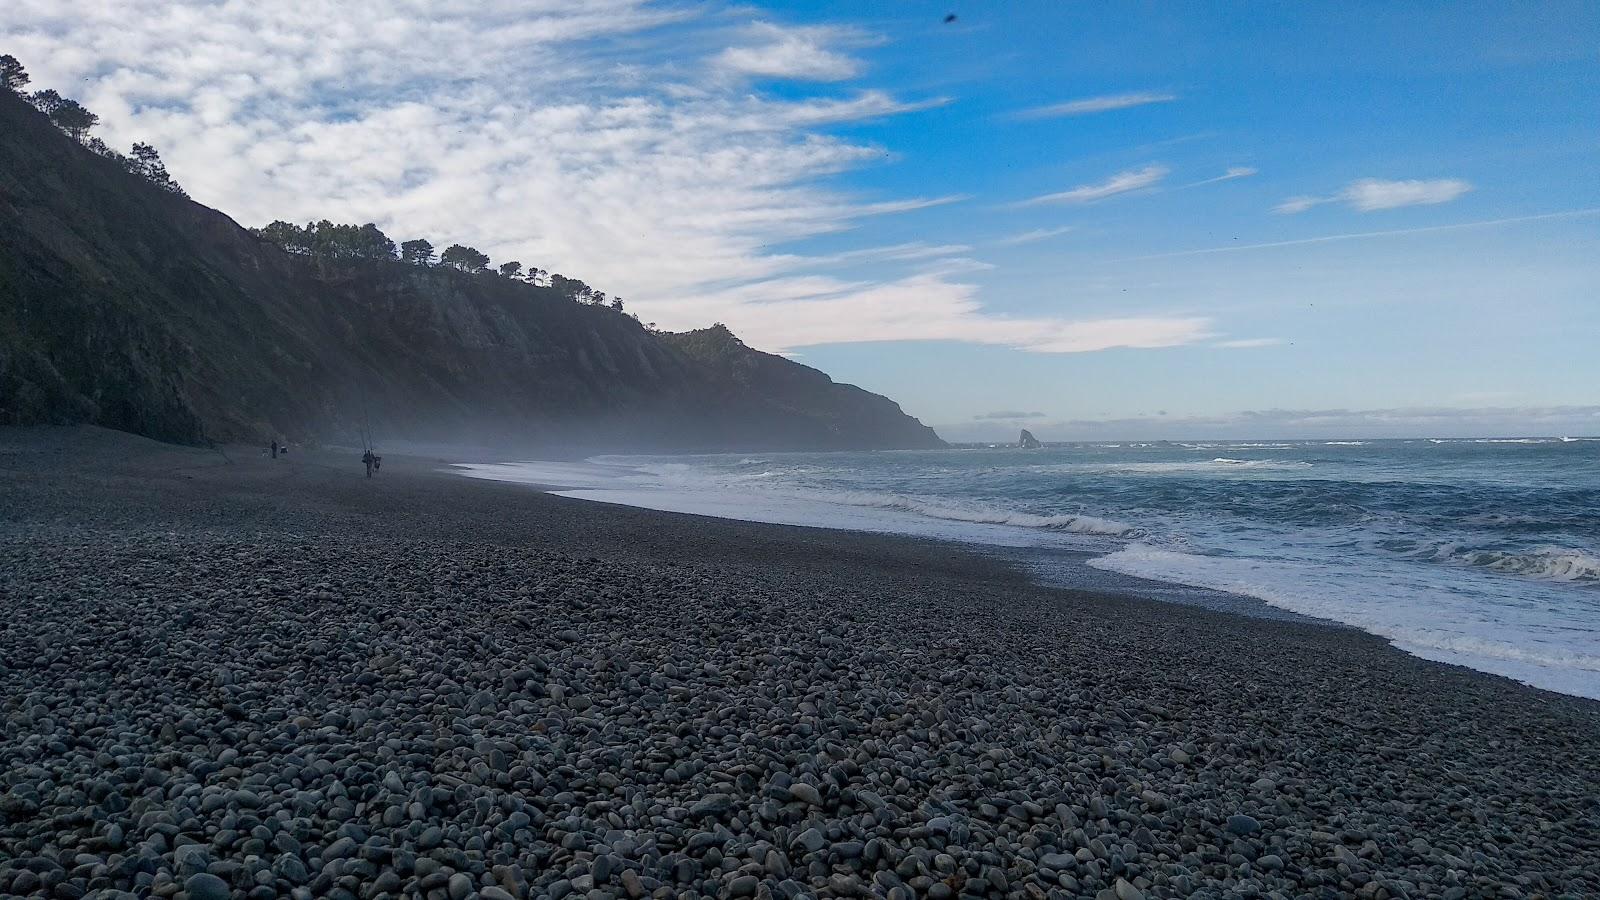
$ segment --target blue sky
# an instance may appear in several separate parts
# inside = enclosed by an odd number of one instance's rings
[[[1278,433],[1600,433],[1600,5],[1445,4],[675,3],[619,1],[394,5],[386,16],[340,12],[307,34],[310,6],[25,0],[0,30],[0,50],[21,56],[40,86],[55,86],[101,114],[112,143],[153,139],[192,195],[246,223],[315,217],[377,222],[394,236],[460,241],[585,279],[669,328],[724,321],[749,340],[891,397],[952,439],[1010,438],[1022,424],[1047,437],[1188,436],[1267,428]]]
[[[920,36],[882,46],[883,68],[922,88],[963,98],[938,111],[873,123],[867,136],[908,153],[901,163],[851,177],[911,189],[928,171],[952,173],[947,188],[976,198],[899,221],[884,243],[914,239],[975,244],[994,235],[1071,228],[1058,236],[1019,246],[984,248],[995,269],[964,276],[1016,312],[1154,312],[1208,315],[1225,340],[1272,339],[1278,344],[1233,349],[1202,341],[1180,347],[1041,355],[967,344],[839,345],[805,349],[804,359],[843,376],[867,378],[914,409],[1043,411],[1041,433],[1057,419],[1216,417],[1242,409],[1581,406],[1600,400],[1600,356],[1590,349],[1600,330],[1600,218],[1590,215],[1159,259],[1180,251],[1497,220],[1600,207],[1600,19],[1595,6],[1543,7],[1542,21],[1525,21],[1526,7],[1448,5],[1429,15],[1385,13],[1381,5],[1245,7],[1178,17],[1175,5],[1107,10],[1063,4],[985,5],[949,27],[913,21],[874,29]],[[1365,211],[1340,203],[1320,204],[1294,216],[1271,211],[1289,197],[1330,195],[1362,178],[1465,181],[1472,189],[1447,202]],[[1171,170],[1157,189],[1084,204],[1007,209],[1006,202],[1066,189],[1157,164]],[[1017,117],[1015,112],[1081,98],[1137,95],[1177,98],[1116,110],[1048,118]],[[1232,168],[1256,169],[1252,176],[1198,185]],[[974,438],[1000,431],[985,424],[965,428]],[[1064,428],[1063,435],[1115,433]]]

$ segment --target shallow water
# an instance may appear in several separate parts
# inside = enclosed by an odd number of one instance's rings
[[[1007,448],[861,453],[753,454],[658,457],[600,457],[579,465],[535,463],[465,467],[467,475],[563,485],[568,496],[741,519],[922,535],[1011,548],[1087,551],[1088,565],[1107,572],[1254,597],[1279,608],[1368,629],[1417,655],[1509,676],[1549,689],[1600,699],[1600,439],[1547,439],[1083,443],[1029,451]],[[1084,584],[1082,555],[1038,552],[1033,558],[1044,577]]]

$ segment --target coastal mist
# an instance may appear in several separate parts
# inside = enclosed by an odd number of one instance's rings
[[[980,447],[927,451],[594,458],[582,464],[534,463],[466,466],[467,475],[563,486],[568,496],[730,518],[954,539],[1019,556],[1045,581],[1182,602],[1251,598],[1262,614],[1282,610],[1363,628],[1418,656],[1509,676],[1551,690],[1600,699],[1600,438],[1310,441],[1223,441],[1059,444],[1036,450]]]

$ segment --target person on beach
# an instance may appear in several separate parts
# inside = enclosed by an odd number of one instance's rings
[[[366,468],[366,477],[371,478],[375,469],[377,458],[369,448],[363,455],[362,460]]]
[[[279,452],[279,445],[276,439],[273,439],[271,446],[271,455],[273,459],[277,459]]]

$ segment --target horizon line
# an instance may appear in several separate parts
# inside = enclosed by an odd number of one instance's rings
[[[1476,436],[1432,436],[1386,437],[1350,435],[1332,435],[1316,437],[1199,437],[1177,438],[1140,437],[1081,439],[1050,439],[1038,438],[1042,444],[1164,443],[1177,444],[1196,442],[1256,442],[1305,443],[1394,441],[1409,442],[1431,441],[1446,442],[1543,441],[1556,443],[1571,442],[1600,442],[1600,432],[1592,435],[1551,434],[1539,435],[1500,434]],[[971,445],[1015,445],[1017,440],[945,440],[950,446]]]

